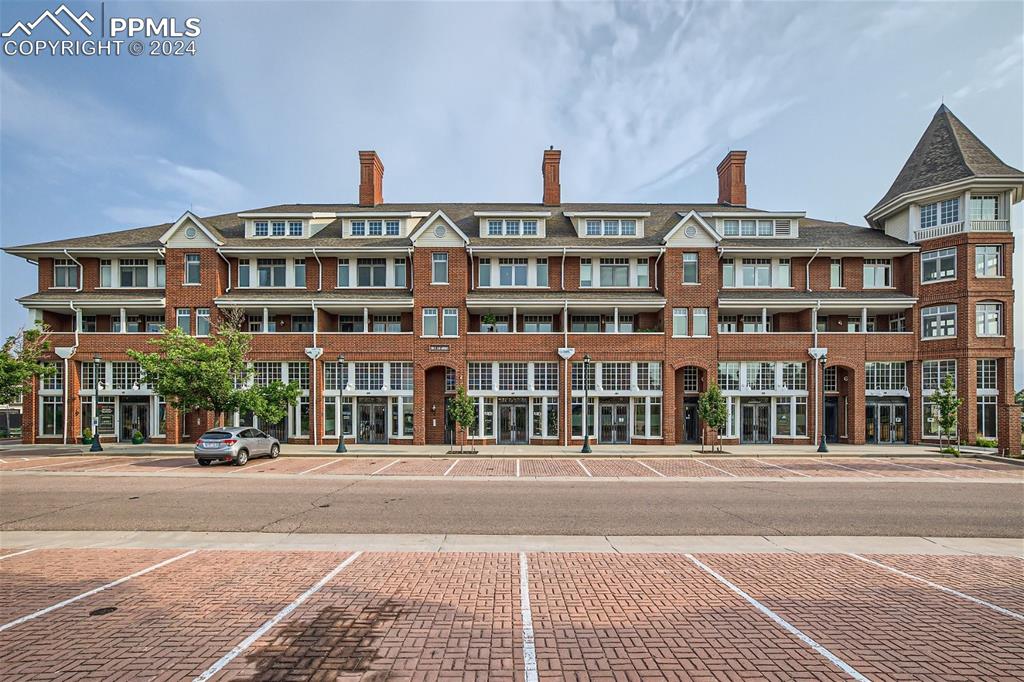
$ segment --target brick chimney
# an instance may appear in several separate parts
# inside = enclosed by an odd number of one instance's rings
[[[745,179],[745,160],[747,155],[747,151],[730,151],[720,163],[717,168],[719,183],[719,190],[718,203],[736,206],[747,206],[747,197]]]
[[[560,157],[561,153],[560,150],[555,150],[553,146],[543,152],[542,172],[543,180],[543,205],[555,206],[560,205],[560,186],[559,177]]]
[[[384,168],[382,162],[375,151],[359,151],[360,167],[359,206],[375,206],[383,203],[382,188]]]

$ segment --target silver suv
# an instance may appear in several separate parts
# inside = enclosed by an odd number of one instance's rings
[[[273,460],[280,455],[280,444],[278,440],[255,428],[249,427],[231,427],[214,429],[203,434],[195,443],[194,455],[199,465],[208,467],[213,461],[230,462],[237,466],[243,466],[251,457],[268,456]]]

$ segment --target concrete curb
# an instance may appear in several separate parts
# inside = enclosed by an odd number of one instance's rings
[[[977,454],[972,456],[980,459],[984,459],[997,462],[1009,464],[1016,466],[1024,466],[1024,458],[1011,458],[993,454],[989,454]]]

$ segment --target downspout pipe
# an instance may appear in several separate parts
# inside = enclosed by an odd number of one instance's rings
[[[654,289],[659,291],[658,267],[662,258],[666,252],[666,248],[662,248],[659,252],[655,263],[654,270],[654,277],[652,278],[654,283]]]
[[[810,273],[811,265],[816,257],[819,255],[821,249],[816,247],[814,254],[809,260],[806,266],[805,271],[806,290],[809,292],[812,291],[810,284]],[[817,306],[820,307],[820,300]]]
[[[78,284],[75,291],[80,293],[83,289],[84,281],[84,269],[79,261],[71,255],[67,248],[62,251],[68,259],[75,263],[79,271]]]
[[[561,267],[560,270],[560,287],[563,292],[565,289],[565,262],[567,250],[564,246],[562,249]]]
[[[230,261],[226,258],[222,252],[221,248],[217,248],[216,252],[227,265],[227,286],[224,292],[230,292],[232,288],[232,269]]]
[[[73,313],[74,318],[73,325],[75,337],[75,341],[70,353],[63,358],[64,364],[63,368],[64,396],[64,425],[63,444],[68,444],[69,422],[71,415],[70,402],[71,396],[70,392],[71,382],[69,372],[69,359],[76,354],[79,343],[79,327],[78,312],[74,305],[74,301],[69,301],[69,306]]]
[[[322,291],[323,282],[322,271],[322,263],[317,253],[316,248],[312,248],[312,254],[317,262],[318,266],[318,286],[317,290],[318,292]],[[315,337],[316,330],[314,327],[314,346],[316,346]],[[315,302],[313,306],[315,308]]]
[[[470,282],[470,290],[472,291],[476,289],[475,277],[476,263],[475,265],[473,250],[470,245],[467,249],[469,258]]]

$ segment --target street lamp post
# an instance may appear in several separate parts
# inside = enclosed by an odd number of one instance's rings
[[[99,372],[102,363],[102,359],[100,355],[94,355],[93,362],[93,377],[94,389],[92,410],[93,432],[93,437],[92,444],[90,448],[90,452],[99,452],[103,450],[100,443],[98,407],[98,395],[100,383]]]
[[[828,453],[829,451],[826,443],[825,430],[825,415],[824,411],[825,399],[825,382],[824,377],[825,367],[827,359],[823,354],[819,359],[820,367],[820,372],[822,389],[821,390],[819,408],[821,416],[820,425],[821,430],[820,435],[820,442],[816,452],[820,453]]]
[[[336,453],[348,453],[344,441],[345,433],[343,416],[344,412],[343,397],[345,385],[347,378],[347,367],[345,367],[345,377],[341,376],[341,371],[345,361],[345,355],[340,353],[338,357],[339,369],[338,375],[339,387],[338,407],[339,413],[339,441],[336,449]]]
[[[583,357],[584,369],[584,375],[583,379],[584,387],[583,424],[584,440],[581,452],[584,454],[588,454],[592,452],[589,440],[589,425],[588,421],[589,399],[589,392],[588,394],[590,366],[592,360],[588,353]]]

